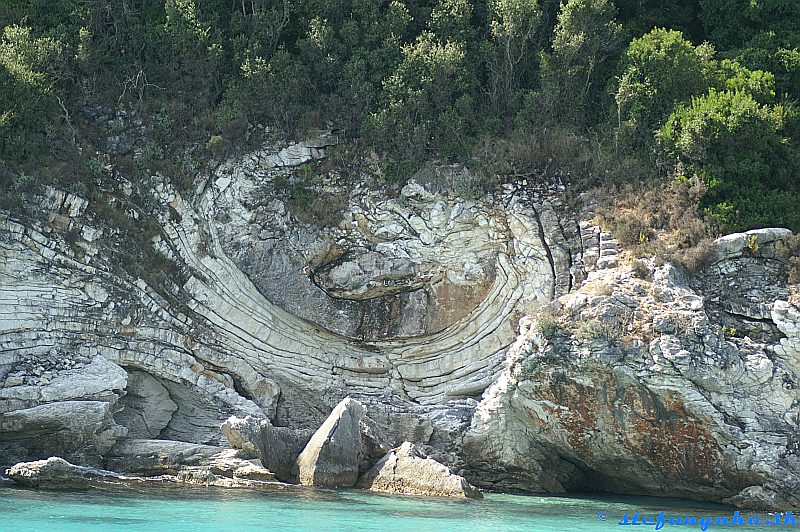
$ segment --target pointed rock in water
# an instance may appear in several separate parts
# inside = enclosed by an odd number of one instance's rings
[[[413,443],[404,442],[400,447],[392,450],[369,471],[359,479],[357,486],[375,491],[398,494],[455,497],[481,499],[483,494],[460,476],[452,473],[448,467],[428,457]]]
[[[312,437],[296,461],[299,482],[304,485],[340,487],[352,487],[358,479],[360,457],[362,456],[362,434],[361,423],[365,415],[365,409],[361,403],[348,397],[339,403]]]
[[[249,416],[242,418],[232,416],[222,424],[221,430],[228,440],[231,446],[243,450],[255,458],[259,458],[263,467],[275,474],[275,478],[284,482],[297,482],[297,477],[294,471],[295,461],[311,438],[313,434],[312,430],[275,427],[267,420]]]

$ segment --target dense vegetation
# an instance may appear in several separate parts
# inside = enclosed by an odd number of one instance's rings
[[[776,224],[800,231],[799,120],[796,101],[800,93],[800,3],[795,0],[189,0],[4,0],[0,6],[0,179],[8,195],[29,186],[31,178],[75,181],[76,174],[98,174],[99,134],[81,126],[86,108],[99,103],[139,107],[155,118],[149,157],[169,162],[175,172],[194,166],[184,147],[192,143],[219,150],[241,142],[250,124],[271,124],[292,135],[331,124],[376,153],[387,174],[403,180],[425,159],[440,157],[525,173],[557,166],[576,179],[619,182],[654,180],[693,183],[704,191],[700,204],[706,216],[729,231]]]

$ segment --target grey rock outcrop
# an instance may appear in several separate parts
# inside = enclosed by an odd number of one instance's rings
[[[274,427],[269,420],[249,416],[244,419],[233,416],[224,422],[221,428],[229,443],[234,448],[244,450],[249,456],[259,459],[263,467],[272,472],[278,480],[291,483],[297,482],[297,473],[295,462],[315,432],[311,429],[293,429],[286,427]]]
[[[389,436],[385,433],[377,423],[365,415],[361,420],[360,424],[361,438],[361,444],[359,454],[358,471],[360,475],[368,470],[391,450],[391,446]]]
[[[109,449],[105,461],[106,467],[112,470],[138,475],[147,476],[170,474],[174,476],[183,466],[200,466],[209,464],[213,457],[226,450],[220,447],[178,441],[143,439],[126,439]]]
[[[121,410],[115,416],[115,420],[129,431],[127,437],[142,439],[157,438],[169,424],[173,416],[178,409],[178,405],[171,399],[169,392],[165,386],[150,374],[139,371],[131,371],[128,375],[126,394],[120,401]]]
[[[239,418],[232,416],[222,423],[220,430],[227,440],[228,444],[235,449],[241,449],[253,458],[261,458],[264,453],[266,425],[271,425],[270,421],[251,416],[243,418]]]
[[[126,479],[134,478],[138,480],[152,479],[167,482],[180,482],[194,484],[205,484],[223,487],[253,487],[259,485],[253,483],[276,483],[275,475],[250,458],[243,450],[218,447],[177,441],[159,440],[126,439],[111,449],[105,463],[109,468],[135,477],[120,477]]]
[[[296,165],[321,157],[333,138],[265,148],[225,161],[197,179],[193,191],[181,192],[158,173],[136,189],[147,201],[147,211],[127,208],[135,186],[117,174],[114,208],[138,224],[144,215],[160,229],[149,245],[148,259],[169,263],[158,283],[119,259],[120,232],[78,196],[51,189],[32,203],[24,220],[0,213],[0,464],[59,455],[80,464],[101,465],[114,443],[124,443],[126,430],[139,439],[166,438],[215,447],[225,444],[219,426],[231,416],[260,419],[253,442],[263,465],[283,480],[293,477],[287,468],[305,446],[303,432],[319,427],[339,400],[348,395],[362,402],[393,447],[405,440],[431,445],[431,455],[481,487],[553,492],[592,488],[722,500],[761,500],[796,505],[800,363],[800,313],[796,287],[787,286],[784,261],[775,253],[775,241],[789,236],[785,230],[762,230],[719,240],[711,264],[699,275],[687,276],[674,268],[649,266],[651,280],[634,278],[613,236],[576,217],[565,202],[561,185],[535,186],[521,178],[477,199],[464,199],[438,186],[435,167],[396,193],[367,177],[355,185],[331,171],[314,184],[314,195],[337,198],[322,224],[303,217],[280,190],[299,181]],[[568,331],[545,339],[537,329],[552,330],[540,310],[546,306]],[[361,431],[359,472],[378,456]],[[447,179],[467,179],[468,171],[454,168]],[[86,368],[94,364],[106,378],[96,379]]]
[[[361,424],[365,414],[365,408],[357,401],[349,397],[342,400],[333,410],[329,416],[312,437],[296,461],[299,482],[304,485],[315,486],[348,487],[355,485],[359,475],[359,464],[362,453],[362,437]]]
[[[84,489],[90,486],[90,479],[97,478],[109,478],[118,477],[115,473],[74,465],[61,458],[53,457],[43,460],[17,464],[5,471],[6,475],[15,482],[23,486],[42,489],[68,490],[73,489]]]
[[[11,465],[18,462],[57,455],[85,464],[99,465],[99,457],[113,445],[118,438],[126,434],[126,429],[116,424],[113,418],[118,399],[126,385],[126,374],[124,370],[101,356],[96,356],[90,361],[62,366],[59,372],[53,359],[46,358],[33,364],[24,359],[10,368],[16,385],[0,387],[0,464]]]
[[[454,474],[444,465],[428,457],[412,443],[404,442],[399,448],[393,449],[371,469],[359,478],[357,487],[393,494],[470,498],[478,499],[482,497],[482,493],[470,484],[462,477]]]
[[[552,317],[522,320],[522,335],[509,351],[504,374],[485,393],[463,442],[468,471],[480,486],[498,489],[555,492],[597,489],[619,493],[677,496],[734,503],[743,507],[776,508],[799,506],[800,462],[797,456],[798,386],[800,376],[792,356],[786,357],[787,337],[774,344],[737,334],[710,319],[710,311],[720,311],[717,303],[703,298],[702,282],[697,290],[680,268],[650,265],[649,279],[638,278],[627,266],[595,271],[579,289],[551,304]],[[751,285],[758,272],[781,267],[762,231],[725,238],[719,242],[718,258],[706,268],[716,272],[732,259],[755,274],[728,277],[729,301],[746,291],[750,309],[771,305],[777,318],[772,325],[791,337],[797,320],[797,302],[770,300],[775,288]],[[751,237],[759,239],[760,249],[755,253]]]

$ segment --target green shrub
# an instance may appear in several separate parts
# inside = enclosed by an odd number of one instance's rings
[[[670,116],[658,134],[659,141],[668,156],[701,177],[708,190],[702,205],[711,217],[731,231],[744,230],[767,225],[782,225],[800,231],[800,211],[796,207],[800,186],[795,176],[798,168],[796,155],[783,135],[784,108],[779,105],[773,106],[761,105],[746,91],[717,91],[712,89],[706,96],[696,98],[688,105],[681,105]]]
[[[632,273],[634,277],[641,279],[648,279],[650,276],[650,269],[644,261],[640,260],[635,260],[632,264]]]
[[[221,135],[212,135],[206,144],[206,149],[213,154],[218,157],[222,157],[226,155],[228,151],[231,147],[231,143]]]
[[[557,318],[550,314],[545,313],[537,317],[536,326],[536,331],[548,340],[552,340],[558,335],[563,333],[563,327]]]

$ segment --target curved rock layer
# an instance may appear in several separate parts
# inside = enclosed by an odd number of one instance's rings
[[[345,394],[359,398],[397,444],[411,437],[429,440],[433,426],[464,428],[475,401],[500,373],[504,352],[516,337],[515,322],[525,313],[569,289],[580,274],[580,244],[577,225],[559,210],[558,203],[512,186],[496,197],[467,202],[436,194],[412,183],[396,199],[385,199],[386,191],[352,190],[339,227],[319,229],[295,221],[274,196],[273,181],[292,172],[268,151],[221,165],[188,202],[163,180],[153,190],[161,232],[152,245],[174,264],[172,280],[155,287],[129,276],[117,261],[112,232],[81,198],[52,190],[42,202],[42,221],[0,218],[0,358],[5,398],[21,402],[27,385],[42,386],[25,365],[26,359],[89,360],[99,357],[127,371],[127,384],[108,388],[110,424],[138,438],[162,437],[215,445],[222,440],[217,426],[230,415],[268,417],[279,426],[316,427]],[[355,314],[344,312],[340,325],[329,321],[338,303],[396,299],[394,315],[383,316],[383,339],[368,341],[358,338]],[[260,258],[266,273],[243,273]],[[314,290],[278,293],[296,283]],[[282,243],[267,257],[264,250],[270,240]],[[300,260],[302,265],[274,266],[284,259]],[[130,184],[120,183],[120,198],[130,193]],[[424,303],[405,305],[415,297]]]
[[[590,224],[580,224],[558,199],[559,189],[536,192],[522,182],[476,201],[458,200],[412,182],[398,194],[362,185],[352,188],[332,180],[319,184],[319,196],[344,198],[341,216],[323,228],[300,222],[278,198],[279,182],[292,182],[294,166],[321,157],[329,140],[261,151],[221,165],[185,199],[163,178],[153,177],[153,213],[161,232],[152,243],[170,265],[158,286],[130,276],[118,261],[119,238],[80,198],[53,190],[41,203],[41,217],[24,221],[0,216],[0,462],[49,457],[36,445],[35,419],[62,420],[50,432],[82,434],[72,442],[57,438],[40,446],[63,446],[81,463],[96,463],[119,437],[166,438],[216,446],[223,442],[218,425],[231,415],[269,418],[276,427],[316,428],[344,396],[356,397],[393,442],[431,443],[438,459],[480,486],[549,491],[593,488],[717,499],[728,496],[753,497],[791,499],[772,483],[781,467],[796,480],[798,315],[772,242],[788,235],[775,231],[728,237],[717,244],[718,255],[704,275],[690,281],[659,269],[652,281],[633,280],[626,266],[618,266],[614,240]],[[606,335],[594,323],[537,348],[530,328],[517,340],[518,320],[555,300],[549,307],[573,327],[594,320],[617,331]],[[75,370],[91,382],[91,364],[107,364],[111,379],[67,393],[52,383]],[[726,338],[719,325],[728,321],[751,336]],[[133,189],[120,178],[118,209]],[[584,339],[606,336],[626,340],[602,346]],[[139,210],[123,208],[133,221],[144,216]],[[643,332],[624,329],[639,322],[648,324]],[[754,234],[760,243],[755,253],[747,246]],[[75,428],[64,419],[92,421]],[[772,459],[756,462],[765,451]]]

